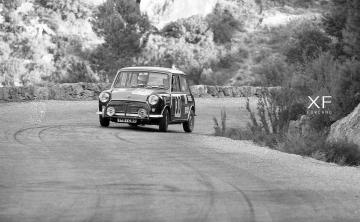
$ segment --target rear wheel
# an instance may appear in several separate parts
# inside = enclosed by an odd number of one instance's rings
[[[194,127],[195,117],[194,119],[195,114],[194,116],[194,111],[192,110],[191,109],[188,121],[184,122],[183,124],[183,128],[185,132],[190,133],[193,131]]]
[[[169,120],[169,113],[167,109],[165,109],[163,115],[163,116],[160,121],[159,124],[159,131],[162,132],[167,132],[168,128]]]
[[[110,119],[105,117],[99,116],[99,121],[101,126],[104,127],[108,127],[110,124]]]

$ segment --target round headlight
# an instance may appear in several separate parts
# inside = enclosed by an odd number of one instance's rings
[[[147,111],[144,109],[142,108],[138,110],[138,115],[140,118],[144,118],[147,117]]]
[[[108,116],[112,116],[115,115],[115,108],[113,107],[108,107],[107,110],[107,114]]]
[[[106,92],[102,92],[99,96],[99,100],[103,103],[104,103],[108,102],[110,98],[110,94]]]
[[[151,95],[148,99],[149,104],[152,105],[156,105],[159,101],[159,97],[155,95]]]

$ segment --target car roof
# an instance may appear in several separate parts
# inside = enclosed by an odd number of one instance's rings
[[[158,67],[140,66],[138,67],[126,67],[119,70],[122,71],[147,71],[160,72],[164,72],[176,74],[180,74],[185,75],[185,73],[179,70],[171,68]]]

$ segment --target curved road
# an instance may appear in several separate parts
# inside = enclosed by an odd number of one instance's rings
[[[155,127],[145,127],[133,129],[121,124],[112,124],[110,128],[100,128],[95,114],[97,102],[65,102],[55,101],[0,104],[0,221],[84,221],[88,222],[121,221],[271,221],[277,222],[302,221],[360,221],[360,168],[340,167],[310,159],[262,148],[245,141],[236,141],[208,136],[212,131],[212,117],[218,115],[222,106],[232,111],[228,113],[230,125],[244,125],[248,121],[243,99],[198,99],[196,130],[193,134],[184,134],[180,125],[170,126],[170,133],[158,133]]]

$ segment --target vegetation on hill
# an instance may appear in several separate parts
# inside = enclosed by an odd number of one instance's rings
[[[1,72],[0,79],[1,85],[15,85],[54,82],[105,81],[112,79],[118,68],[131,65],[158,65],[170,67],[175,66],[189,73],[194,84],[279,85],[291,82],[294,86],[310,90],[314,83],[308,75],[310,67],[321,65],[319,59],[329,54],[341,65],[352,63],[351,58],[357,58],[359,51],[358,15],[355,11],[358,6],[357,1],[343,0],[324,1],[312,0],[221,0],[207,17],[196,16],[171,22],[160,30],[151,25],[148,17],[140,12],[138,1],[118,0],[108,0],[95,7],[82,0],[49,1],[37,0],[4,0],[1,5],[0,18],[2,24],[0,28]],[[309,80],[311,84],[303,84]]]
[[[62,1],[52,0],[48,1],[38,0],[4,0],[2,4],[0,2],[0,19],[1,23],[0,30],[0,84],[5,86],[20,85],[25,85],[37,83],[60,82],[97,81],[98,77],[91,68],[89,62],[86,58],[86,50],[91,48],[96,44],[101,41],[92,30],[91,25],[88,21],[92,8],[78,0],[68,0]]]
[[[247,130],[233,129],[225,129],[226,124],[219,125],[218,120],[214,121],[220,129],[216,131],[217,135],[231,137],[237,139],[250,139],[273,148],[292,153],[309,156],[326,161],[349,165],[360,165],[360,147],[345,140],[335,143],[328,143],[327,138],[331,124],[348,114],[360,103],[360,59],[359,55],[360,25],[360,3],[355,0],[333,0],[330,6],[330,10],[325,12],[321,21],[295,21],[268,31],[270,38],[264,41],[274,46],[268,53],[269,57],[259,57],[257,66],[253,66],[253,72],[259,74],[261,78],[260,84],[265,86],[272,85],[279,85],[283,87],[280,92],[269,92],[265,90],[259,96],[258,100],[257,111],[252,111],[248,105],[251,121]],[[332,96],[331,106],[324,109],[309,110],[310,103],[308,96],[314,97],[319,96]],[[222,114],[222,122],[226,122],[226,115]]]

